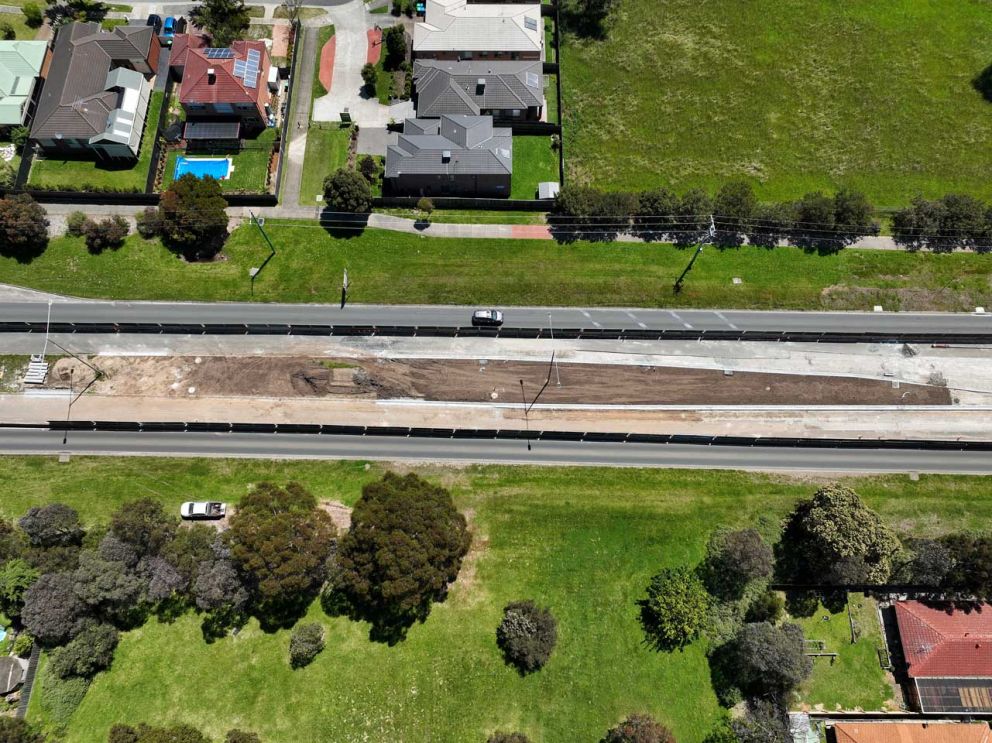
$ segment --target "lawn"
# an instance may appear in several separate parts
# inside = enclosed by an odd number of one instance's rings
[[[16,40],[31,40],[35,39],[38,29],[29,27],[26,22],[26,17],[21,13],[0,13],[0,24],[5,23],[9,24],[14,31]]]
[[[815,657],[812,676],[800,688],[801,701],[813,706],[821,703],[828,712],[837,708],[852,709],[859,706],[864,710],[881,710],[885,702],[893,697],[893,689],[886,681],[876,649],[884,645],[875,601],[860,594],[849,594],[849,607],[857,629],[856,642],[852,644],[850,622],[847,610],[832,614],[821,606],[812,617],[794,620],[803,627],[807,640],[818,640],[824,643],[823,652],[837,652],[838,656],[833,662],[827,657]]]
[[[638,189],[667,185],[680,191],[697,185],[713,191],[731,178],[747,178],[765,200],[794,198],[813,190],[849,186],[863,190],[877,206],[901,206],[918,192],[933,198],[955,190],[992,198],[992,150],[982,145],[992,137],[992,106],[971,83],[992,61],[992,7],[984,0],[885,0],[875,3],[805,0],[669,0],[628,0],[617,14],[606,41],[565,39],[562,50],[567,166],[574,179],[612,189]]]
[[[49,158],[44,160],[36,158],[32,163],[28,182],[29,186],[53,189],[69,186],[75,190],[99,191],[104,190],[145,192],[151,159],[163,98],[163,92],[152,92],[146,116],[146,121],[137,162],[129,167],[100,165],[93,160],[80,160]]]
[[[559,181],[558,154],[551,148],[551,137],[538,135],[526,136],[513,136],[513,171],[511,185],[511,199],[536,199],[538,183],[546,181]]]
[[[550,241],[429,238],[369,229],[346,238],[333,238],[314,222],[266,220],[266,229],[278,252],[255,285],[254,301],[336,302],[342,268],[347,266],[352,283],[350,298],[354,302],[675,307],[731,307],[761,309],[870,309],[877,303],[889,310],[965,310],[992,305],[992,255],[954,254],[915,254],[895,251],[847,250],[826,257],[793,248],[706,249],[697,260],[681,294],[675,297],[670,288],[688,261],[691,251],[666,245],[579,243],[563,246]],[[241,227],[225,246],[226,260],[203,264],[187,264],[156,244],[132,235],[122,249],[90,255],[77,238],[54,238],[45,253],[28,264],[0,256],[0,274],[6,282],[42,290],[113,299],[251,300],[247,271],[270,253],[255,228]]]
[[[309,20],[326,15],[326,10],[322,8],[302,7],[298,9],[297,17],[301,21]],[[287,19],[290,17],[287,8],[283,5],[276,7],[273,14],[273,18],[278,19]]]
[[[268,127],[254,139],[245,140],[243,149],[237,152],[222,152],[217,154],[197,153],[192,157],[232,157],[233,169],[228,179],[220,180],[221,190],[239,193],[264,193],[268,190],[266,184],[273,145],[277,134],[277,129]],[[177,158],[185,152],[178,150],[170,150],[167,156],[166,164],[162,179],[162,189],[166,188],[174,179]]]
[[[817,479],[729,472],[474,467],[417,469],[451,489],[459,508],[470,515],[474,549],[446,603],[435,606],[427,622],[412,629],[407,640],[391,648],[369,642],[367,626],[325,616],[314,606],[310,616],[327,627],[327,648],[310,668],[292,673],[287,662],[288,633],[263,634],[254,622],[236,637],[205,645],[195,616],[187,615],[170,625],[153,621],[124,635],[111,671],[98,676],[68,728],[68,742],[103,742],[113,721],[189,722],[216,738],[233,725],[256,730],[267,743],[319,740],[480,741],[495,728],[519,729],[543,743],[597,740],[606,728],[631,710],[649,712],[671,725],[679,741],[698,743],[719,716],[701,641],[676,654],[655,653],[644,644],[635,606],[650,576],[663,566],[697,563],[710,530],[719,525],[754,526],[769,536],[796,498],[811,494]],[[59,500],[77,508],[86,524],[100,523],[126,499],[147,495],[174,509],[193,492],[209,492],[212,498],[236,502],[250,482],[297,480],[320,497],[354,503],[362,484],[380,475],[378,464],[340,463],[75,457],[67,466],[51,458],[6,458],[1,461],[7,486],[0,513],[13,518],[32,506]],[[894,526],[921,534],[982,526],[992,517],[992,479],[924,476],[917,482],[893,476],[848,481]],[[502,664],[493,637],[503,604],[528,597],[550,607],[559,620],[559,643],[543,671],[523,679]],[[849,691],[873,702],[880,690],[873,684],[858,692],[852,677]],[[210,699],[211,715],[204,715],[189,699]]]
[[[335,123],[323,123],[311,122],[307,134],[307,144],[301,179],[300,204],[318,204],[317,196],[323,194],[323,182],[325,177],[340,167],[344,167],[347,163],[351,132],[351,127],[342,127]]]

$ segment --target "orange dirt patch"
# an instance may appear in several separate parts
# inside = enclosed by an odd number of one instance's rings
[[[288,57],[289,44],[292,33],[292,27],[288,24],[277,24],[272,27],[272,44],[271,57]]]
[[[332,36],[325,44],[321,50],[320,59],[319,79],[326,92],[330,93],[331,89],[334,60],[336,45],[336,38]]]
[[[320,508],[329,514],[339,533],[347,531],[350,527],[352,509],[340,502],[336,501],[320,501]]]
[[[512,238],[519,239],[551,239],[551,234],[549,228],[544,225],[513,225],[511,229]]]
[[[367,55],[367,63],[373,64],[377,64],[381,58],[382,46],[382,31],[378,29],[371,29],[367,31],[368,44]]]

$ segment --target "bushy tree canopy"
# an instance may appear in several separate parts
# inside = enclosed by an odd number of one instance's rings
[[[197,25],[205,29],[211,37],[211,45],[215,47],[227,47],[234,41],[243,37],[250,24],[250,18],[243,0],[201,0],[199,5],[194,6],[189,13],[190,19]]]
[[[27,194],[16,194],[0,199],[0,255],[27,261],[42,253],[47,248],[49,223],[46,211]]]
[[[674,735],[668,728],[646,714],[631,714],[619,724],[607,732],[601,743],[677,743]]]
[[[98,548],[98,552],[101,558],[109,561],[121,563],[126,567],[133,570],[139,563],[139,555],[132,545],[120,539],[112,533],[107,533],[100,542]]]
[[[340,541],[333,583],[335,591],[346,600],[346,608],[352,615],[373,622],[375,634],[391,640],[399,639],[414,621],[426,619],[432,602],[444,599],[449,585],[456,577],[471,542],[465,519],[455,508],[449,492],[412,474],[401,476],[389,471],[381,480],[366,485],[353,511],[351,528]]]
[[[824,584],[884,583],[890,575],[893,558],[899,548],[899,541],[877,514],[866,506],[855,492],[846,487],[835,485],[821,489],[810,499],[800,501],[785,521],[783,536],[779,546],[779,566],[784,578],[798,583]]]
[[[232,729],[225,735],[224,743],[261,743],[261,740],[258,734],[253,732],[248,732],[237,729]]]
[[[166,512],[160,503],[148,497],[124,503],[111,517],[110,532],[120,540],[132,546],[139,559],[147,556],[158,555],[174,538],[178,530],[179,520],[177,516]]]
[[[20,617],[26,590],[40,577],[40,572],[22,559],[14,559],[0,565],[0,613],[12,618]]]
[[[509,603],[504,609],[504,615],[496,633],[497,643],[503,653],[506,662],[514,666],[523,674],[534,672],[543,667],[549,659],[557,641],[557,622],[549,610],[537,607],[532,600]]]
[[[137,567],[138,572],[147,582],[147,597],[149,601],[156,602],[168,601],[186,590],[189,586],[189,582],[168,560],[160,556],[144,557]]]
[[[80,553],[79,566],[73,574],[73,587],[75,595],[95,613],[110,621],[123,622],[135,611],[143,600],[146,586],[143,580],[121,563],[105,560],[94,550],[84,550]]]
[[[757,699],[749,702],[745,716],[731,720],[730,726],[735,736],[734,743],[792,743],[793,738],[788,728],[786,713],[773,701]]]
[[[89,615],[89,608],[75,593],[75,579],[72,573],[50,573],[42,576],[24,592],[24,606],[21,616],[22,621],[29,632],[42,645],[53,646],[65,643],[83,629],[85,620]]]
[[[660,650],[670,651],[683,648],[698,637],[706,625],[710,604],[709,596],[695,572],[685,567],[665,568],[653,577],[647,591],[647,597],[640,602],[641,621],[650,643]]]
[[[228,236],[228,218],[226,212],[227,203],[223,196],[219,183],[212,177],[199,178],[188,173],[173,182],[161,195],[159,210],[159,222],[163,242],[171,249],[180,253],[189,260],[208,259],[214,257],[221,249]]]
[[[753,697],[782,695],[791,690],[807,678],[812,670],[812,660],[805,655],[805,645],[803,631],[797,624],[786,624],[780,627],[763,622],[745,624],[727,647],[723,649],[722,668],[729,680],[747,696]]]
[[[194,598],[198,608],[205,611],[226,611],[240,613],[246,609],[249,595],[233,563],[228,559],[215,559],[202,563],[199,568],[193,587]]]
[[[712,534],[708,543],[702,569],[707,588],[716,596],[727,599],[740,599],[749,583],[756,580],[765,580],[772,575],[774,564],[773,550],[755,529],[747,529],[732,531],[720,529]]]
[[[275,623],[296,619],[306,608],[319,590],[326,576],[325,564],[334,546],[335,528],[328,514],[317,507],[316,498],[297,483],[291,483],[284,489],[269,483],[261,483],[242,499],[226,533],[233,561],[246,577],[255,599],[255,609],[259,616]]]
[[[522,733],[516,732],[507,732],[497,731],[489,736],[486,743],[530,743],[530,739]]]
[[[80,544],[84,535],[84,531],[79,521],[78,514],[73,508],[59,503],[54,503],[49,505],[31,508],[17,523],[26,535],[30,544],[37,547],[50,547]]]
[[[63,679],[75,676],[76,677],[90,678],[98,672],[110,666],[119,639],[117,629],[110,624],[92,623],[84,629],[66,645],[55,649],[51,654],[48,668],[57,677]]]
[[[359,172],[345,168],[341,168],[325,178],[324,185],[325,202],[332,211],[354,214],[364,214],[370,212],[372,207],[372,193],[368,182]]]
[[[215,548],[219,539],[217,531],[213,528],[204,524],[195,524],[191,527],[179,529],[172,541],[165,546],[161,554],[179,573],[188,584],[192,585],[196,578],[198,566],[202,563],[214,560],[216,555]]]
[[[45,743],[47,737],[40,732],[32,725],[23,719],[7,716],[0,716],[0,743]]]
[[[757,207],[758,201],[750,184],[745,181],[732,181],[723,185],[717,193],[713,204],[714,218],[717,229],[734,233],[741,233],[746,231]]]
[[[938,566],[931,564],[930,568],[937,572],[946,567],[947,571],[941,585],[955,590],[961,593],[983,599],[992,597],[992,535],[963,533],[945,536],[940,543],[947,549],[949,556],[948,562]]]
[[[946,581],[956,566],[955,557],[945,540],[921,538],[913,538],[904,542],[904,553],[898,567],[894,572],[893,578],[894,582],[936,587],[948,586]],[[952,542],[957,536],[952,536],[947,539]]]

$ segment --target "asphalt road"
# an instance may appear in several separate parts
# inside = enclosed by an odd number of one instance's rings
[[[858,332],[975,333],[992,332],[992,314],[939,313],[771,312],[719,310],[679,310],[600,308],[504,307],[505,327],[546,328],[550,322],[557,328],[791,331],[854,333]],[[336,305],[228,303],[86,302],[59,302],[52,304],[52,322],[227,323],[410,326],[468,326],[474,307],[457,306],[348,305],[343,310]],[[0,321],[45,321],[48,310],[47,302],[0,302]]]
[[[45,430],[0,428],[0,454],[14,454],[139,455],[147,456],[267,458],[276,459],[362,459],[373,460],[632,467],[903,473],[910,472],[980,474],[992,474],[992,452],[973,452],[898,450],[835,450],[612,443],[534,441],[529,452],[524,440],[495,440],[491,441],[286,434],[132,433],[69,431],[67,445],[62,445],[63,433]]]

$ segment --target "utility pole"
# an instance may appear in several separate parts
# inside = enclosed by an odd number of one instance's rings
[[[348,273],[347,268],[344,268],[343,273],[343,277],[340,308],[343,309],[345,306],[347,299],[347,293],[349,285]]]
[[[252,211],[249,211],[251,222],[257,227],[263,238],[270,249],[270,255],[264,260],[260,266],[249,269],[249,273],[251,282],[251,292],[253,296],[254,282],[256,277],[270,260],[275,256],[276,252],[273,244],[264,230],[264,217],[260,218],[256,218]]]
[[[705,236],[700,241],[698,246],[688,264],[673,286],[673,292],[678,295],[681,291],[685,278],[692,268],[696,260],[706,244],[713,242],[716,236],[716,230],[713,216],[711,214],[710,221],[710,225]]]
[[[71,407],[73,400],[73,375],[74,369],[70,366],[69,394],[66,418],[66,428],[64,432],[63,443],[62,441],[63,446],[67,444],[68,427],[71,411]]]
[[[531,447],[529,431],[529,419],[528,415],[529,409],[527,405],[526,396],[524,390],[524,383],[523,378],[519,380],[521,391],[523,408],[525,420],[526,438],[527,450],[531,452]]]
[[[45,339],[42,356],[43,361],[47,353],[47,347],[49,339],[50,321],[51,317],[52,305],[52,301],[48,300],[48,305],[46,325],[46,330]]]

